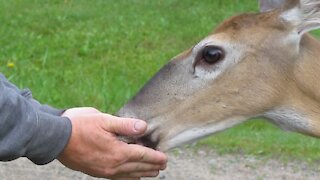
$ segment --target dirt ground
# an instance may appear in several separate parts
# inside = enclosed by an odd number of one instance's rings
[[[306,163],[297,161],[284,163],[274,159],[263,159],[251,156],[231,155],[223,155],[221,156],[212,151],[204,150],[196,150],[179,149],[169,154],[169,162],[167,170],[163,172],[156,178],[144,179],[147,180],[208,180],[221,179],[226,180],[230,179],[245,180],[275,179],[290,180],[315,180],[320,178],[320,163],[319,167],[307,165]],[[45,166],[36,166],[26,159],[20,159],[12,162],[0,163],[0,180],[37,180],[41,179],[50,180],[94,180],[95,178],[90,177],[79,172],[72,171],[66,168],[57,161]]]

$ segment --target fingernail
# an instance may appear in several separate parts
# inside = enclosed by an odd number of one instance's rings
[[[134,125],[134,129],[138,132],[144,131],[146,127],[146,123],[142,121],[136,121]]]

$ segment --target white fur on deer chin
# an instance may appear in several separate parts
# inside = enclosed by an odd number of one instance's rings
[[[284,130],[291,131],[304,132],[309,130],[310,129],[307,117],[301,113],[299,113],[296,109],[284,107],[278,107],[265,113],[265,117],[269,119],[277,125]]]
[[[249,119],[250,118],[244,117],[238,117],[230,119],[221,121],[215,124],[208,124],[201,127],[197,127],[186,130],[175,136],[171,138],[166,142],[164,144],[160,144],[159,149],[162,151],[166,151],[172,149],[181,145],[195,141],[199,139],[213,134],[224,130],[232,127],[245,121]]]

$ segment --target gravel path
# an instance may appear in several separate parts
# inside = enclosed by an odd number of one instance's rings
[[[284,163],[274,159],[260,159],[252,156],[230,155],[226,155],[220,156],[213,151],[201,150],[194,152],[191,150],[181,149],[170,153],[169,158],[170,158],[168,167],[166,171],[161,173],[158,177],[151,180],[206,180],[221,179],[226,180],[230,179],[245,180],[275,179],[292,180],[313,180],[320,179],[320,167],[310,166],[302,162],[292,162]],[[58,162],[54,162],[45,166],[38,166],[34,165],[26,159],[20,159],[12,162],[0,163],[0,180],[36,180],[40,179],[51,180],[94,180],[95,178],[90,177],[78,172],[70,171]]]

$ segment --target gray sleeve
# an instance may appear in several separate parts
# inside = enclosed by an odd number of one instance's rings
[[[44,105],[39,103],[37,100],[33,99],[31,91],[29,89],[25,89],[21,90],[13,84],[11,83],[0,73],[0,81],[2,81],[6,87],[10,88],[11,89],[15,92],[20,94],[28,100],[33,106],[41,111],[48,113],[52,115],[56,115],[59,116],[65,111],[63,110],[54,108],[48,105]]]
[[[45,105],[41,104],[36,100],[32,97],[32,94],[30,90],[28,89],[22,89],[24,90],[20,90],[20,94],[30,102],[33,106],[41,111],[52,115],[61,116],[62,114],[65,110],[57,109],[52,107],[48,105]]]
[[[7,161],[22,157],[26,157],[35,163],[40,165],[48,163],[55,159],[62,151],[68,142],[71,132],[71,123],[69,119],[54,115],[44,112],[37,108],[23,96],[14,89],[10,87],[0,78],[0,161]]]

